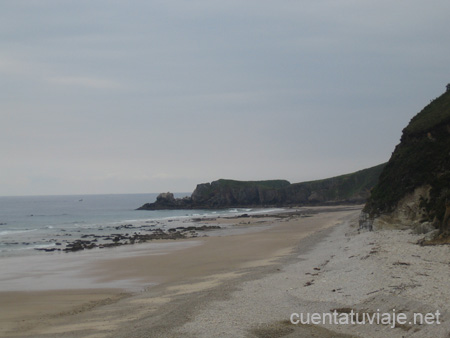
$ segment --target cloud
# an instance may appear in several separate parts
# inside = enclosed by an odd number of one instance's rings
[[[125,87],[117,81],[110,79],[86,76],[60,76],[56,74],[59,72],[48,64],[36,62],[24,61],[19,58],[0,56],[0,73],[14,77],[17,79],[22,78],[28,78],[55,85],[72,86],[76,86],[91,89],[120,89]]]
[[[9,73],[19,73],[23,71],[23,65],[18,62],[14,60],[8,59],[4,57],[0,57],[0,73],[6,74]]]
[[[33,76],[41,73],[46,71],[45,65],[36,63],[36,62],[25,61],[20,57],[16,57],[14,54],[10,55],[4,54],[6,55],[0,55],[0,74],[3,74],[17,76]]]
[[[433,5],[417,0],[403,1],[310,0],[273,2],[268,0],[228,1],[131,1],[84,0],[72,1],[41,0],[37,1],[4,1],[0,15],[0,151],[9,170],[6,180],[3,169],[0,185],[3,194],[38,193],[175,191],[188,190],[196,183],[220,178],[253,179],[285,178],[293,182],[341,174],[386,161],[408,121],[432,98],[438,95],[449,81],[447,18],[449,0],[435,0]],[[42,177],[55,176],[60,180],[51,189],[46,187]],[[32,179],[38,167],[41,184]]]
[[[74,77],[66,76],[68,77],[53,77],[48,79],[49,82],[55,84],[60,85],[77,86],[96,89],[118,89],[123,87],[117,82],[111,80],[89,77],[76,76]]]

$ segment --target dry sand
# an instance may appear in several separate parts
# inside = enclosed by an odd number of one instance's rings
[[[185,295],[214,288],[226,280],[232,280],[250,271],[252,266],[264,266],[290,252],[291,248],[302,238],[313,232],[336,224],[338,218],[350,212],[349,211],[317,214],[312,217],[302,218],[297,215],[265,218],[245,219],[245,225],[237,225],[237,231],[224,232],[219,236],[180,241],[159,241],[151,244],[127,246],[108,250],[99,250],[68,254],[51,254],[46,256],[18,257],[1,260],[0,295],[0,336],[57,336],[64,332],[66,336],[108,336],[119,327],[155,312],[163,304],[172,303]],[[244,219],[235,219],[236,224],[242,223]],[[234,222],[228,218],[225,222]]]
[[[172,332],[172,336],[195,337],[388,337],[450,337],[450,246],[422,247],[416,244],[421,237],[406,231],[358,232],[357,219],[353,218],[333,228],[331,232],[310,250],[286,259],[280,271],[260,278],[241,283],[238,290],[234,291],[225,299],[210,302],[194,318]],[[335,309],[342,313],[353,311],[358,314],[389,313],[405,313],[408,323],[392,328],[388,325],[292,325],[289,320],[292,313],[330,313]],[[440,311],[440,324],[418,325],[413,323],[414,314],[436,313]]]
[[[66,257],[78,257],[82,264],[68,274],[81,282],[82,288],[56,287],[52,282],[51,290],[39,291],[31,287],[29,292],[12,291],[0,292],[0,337],[76,337],[315,337],[398,337],[407,336],[428,337],[447,337],[449,309],[449,247],[420,247],[412,243],[419,238],[404,232],[357,233],[353,226],[359,214],[359,208],[352,207],[340,208],[314,208],[312,217],[301,217],[298,213],[281,217],[237,219],[219,222],[233,222],[244,231],[221,233],[217,236],[177,242],[159,242],[163,247],[156,249],[151,245],[138,245],[82,255],[70,254]],[[395,309],[407,313],[441,311],[443,323],[439,325],[406,326],[395,329],[377,325],[354,326],[350,325],[293,325],[288,322],[292,312],[328,312],[335,308],[368,311]],[[35,275],[11,273],[9,280],[18,279],[22,286],[28,281],[40,281]],[[61,266],[56,265],[53,276],[57,282],[67,280],[67,274],[60,276]]]

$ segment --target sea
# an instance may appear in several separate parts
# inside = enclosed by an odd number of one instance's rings
[[[0,257],[48,254],[45,249],[63,247],[64,243],[69,243],[89,235],[104,235],[138,233],[145,232],[148,226],[168,229],[191,223],[194,218],[203,218],[236,215],[246,213],[261,212],[261,210],[243,209],[207,210],[165,210],[149,211],[135,209],[147,203],[156,201],[157,194],[105,194],[103,195],[72,195],[50,196],[28,196],[0,197]],[[176,193],[174,197],[183,197],[189,195],[188,193]]]

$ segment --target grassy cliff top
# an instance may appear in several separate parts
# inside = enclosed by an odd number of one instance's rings
[[[383,169],[386,163],[384,163],[379,165],[365,169],[360,170],[356,172],[351,173],[333,177],[319,180],[309,181],[298,183],[293,184],[298,185],[304,184],[309,185],[318,185],[327,184],[331,181],[346,181],[355,179],[361,182],[362,184],[367,183],[371,183],[377,180],[379,175]]]
[[[220,179],[211,183],[216,187],[233,188],[256,187],[266,189],[279,189],[290,185],[290,182],[286,180],[273,180],[251,181],[242,181],[226,179]]]
[[[409,124],[403,131],[404,135],[418,134],[427,132],[431,129],[440,124],[450,122],[450,91],[447,91],[439,97],[434,100],[415,116],[411,120]]]
[[[225,179],[220,179],[211,183],[202,193],[207,195],[215,191],[220,191],[230,189],[254,188],[272,190],[285,190],[289,194],[298,191],[318,192],[326,200],[342,200],[355,198],[362,194],[366,194],[377,182],[380,174],[386,163],[370,168],[347,174],[325,179],[298,183],[291,184],[286,180],[249,181],[241,181]]]
[[[291,185],[294,187],[304,187],[311,191],[323,191],[327,198],[332,199],[348,199],[371,189],[378,181],[380,174],[387,163],[384,163],[379,165],[352,173],[325,179],[305,182],[298,183]]]
[[[306,186],[314,190],[323,188],[327,188],[329,189],[333,187],[339,188],[341,194],[346,195],[350,195],[362,190],[371,188],[377,182],[378,178],[386,163],[384,163],[379,165],[352,173],[325,179],[304,182],[291,184],[288,180],[283,180],[247,181],[242,181],[226,179],[222,179],[212,182],[211,186],[218,187],[232,188],[255,187],[269,189],[278,189],[285,188],[289,186],[295,187],[298,186]]]

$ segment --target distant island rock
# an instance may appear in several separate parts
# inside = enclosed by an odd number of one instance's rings
[[[377,166],[359,171],[354,173],[321,180],[291,184],[289,181],[283,180],[253,181],[242,181],[222,179],[208,183],[198,184],[196,188],[190,197],[176,198],[169,192],[159,194],[154,203],[147,203],[136,210],[194,209],[218,209],[234,207],[277,207],[299,205],[326,205],[352,203],[364,203],[370,195],[370,190],[377,182],[385,163]]]
[[[419,234],[435,229],[440,233],[450,233],[450,83],[445,93],[435,99],[413,118],[403,132],[400,143],[396,147],[389,161],[380,175],[379,183],[374,187],[361,216],[360,223],[361,228],[375,229],[398,227],[414,228]]]

